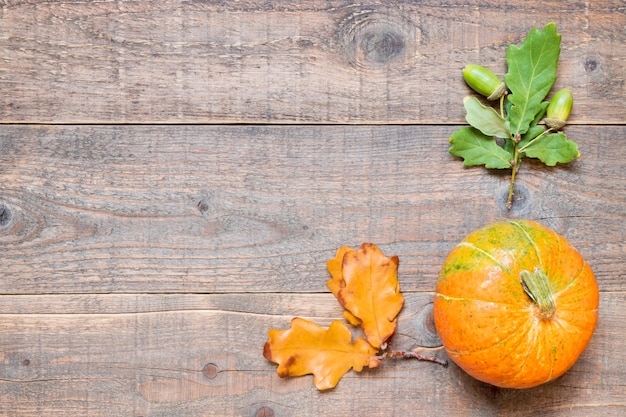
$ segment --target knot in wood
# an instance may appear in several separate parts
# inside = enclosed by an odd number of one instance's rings
[[[4,203],[0,203],[0,227],[6,226],[6,225],[10,224],[13,216],[11,209],[6,205]]]
[[[374,11],[362,11],[353,14],[346,18],[340,25],[341,41],[345,55],[351,65],[360,68],[377,68],[407,64],[407,58],[413,56],[415,45],[410,42],[415,39],[416,27],[401,17]]]
[[[375,62],[384,64],[391,60],[395,56],[400,54],[404,49],[404,41],[401,35],[396,32],[372,32],[364,34],[360,47],[368,58]]]
[[[255,413],[255,417],[274,417],[275,415],[274,411],[270,408],[265,406],[258,409],[256,415]]]
[[[210,379],[214,379],[217,375],[219,371],[219,370],[218,366],[213,363],[207,363],[203,368],[203,374],[206,378]]]
[[[496,199],[498,206],[502,213],[516,217],[520,217],[529,214],[532,204],[532,195],[529,189],[523,184],[518,182],[514,185],[513,198],[511,204],[511,209],[507,208],[507,202],[509,189],[509,185],[501,188]]]
[[[596,71],[600,65],[599,60],[599,58],[595,57],[588,57],[585,62],[584,64],[585,72],[587,73],[591,73]]]
[[[198,210],[202,213],[204,213],[208,211],[209,210],[209,206],[207,202],[203,200],[202,200],[197,203]]]
[[[425,305],[422,308],[418,313],[413,322],[414,327],[412,337],[417,344],[422,347],[436,347],[441,346],[441,341],[437,333],[434,321],[433,310],[433,303],[430,302]]]

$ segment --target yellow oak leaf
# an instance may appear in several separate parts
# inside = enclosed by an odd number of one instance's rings
[[[346,253],[351,252],[355,252],[355,250],[349,247],[344,247],[339,248],[334,259],[328,260],[327,268],[331,275],[332,279],[327,282],[327,286],[335,297],[337,297],[340,290],[345,283],[343,279],[343,258]],[[346,320],[354,326],[361,326],[361,320],[353,315],[349,310],[344,310],[343,315]]]
[[[359,372],[365,367],[374,368],[380,364],[381,360],[377,355],[377,350],[360,337],[353,344],[351,332],[344,324],[336,320],[326,329],[310,321],[297,317],[292,320],[290,329],[284,330],[271,329],[268,333],[269,339],[265,344],[263,354],[265,358],[279,365],[277,370],[279,377],[298,376],[309,374],[314,374],[314,384],[319,391],[334,388],[342,377],[351,369]]]
[[[364,242],[358,250],[343,247],[338,250],[335,257],[326,264],[332,278],[327,283],[328,287],[348,313],[347,319],[352,323],[350,316],[359,321],[369,343],[376,348],[385,349],[389,338],[394,334],[397,322],[397,316],[403,305],[404,300],[400,290],[397,276],[399,261],[397,255],[388,259],[376,245]]]

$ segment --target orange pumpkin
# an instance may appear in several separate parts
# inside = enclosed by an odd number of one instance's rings
[[[509,221],[495,223],[473,232],[455,247],[446,259],[439,276],[434,304],[434,322],[444,347],[451,359],[473,377],[496,386],[510,388],[530,388],[557,378],[572,366],[586,347],[592,336],[597,320],[599,297],[598,287],[592,270],[575,249],[561,236],[539,223],[530,221]]]

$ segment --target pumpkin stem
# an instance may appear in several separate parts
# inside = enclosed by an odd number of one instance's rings
[[[556,310],[556,304],[551,286],[548,277],[540,268],[536,268],[534,272],[530,272],[525,270],[520,273],[522,287],[531,300],[539,307],[539,314],[540,318],[546,320],[552,318]]]

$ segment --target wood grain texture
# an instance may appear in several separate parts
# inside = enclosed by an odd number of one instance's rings
[[[247,0],[234,2],[124,1],[30,1],[0,1],[0,122],[73,123],[239,123],[463,123],[462,98],[469,92],[461,77],[462,67],[473,62],[489,66],[500,75],[506,71],[504,58],[507,45],[520,42],[532,28],[554,21],[563,37],[557,87],[571,87],[576,101],[571,119],[574,124],[623,123],[626,63],[626,15],[623,0],[567,1],[375,1],[364,4],[342,1],[262,2]]]
[[[270,327],[287,327],[292,315],[308,316],[325,325],[340,315],[340,310],[330,294],[299,294],[283,298],[277,294],[225,295],[109,295],[3,296],[0,326],[5,347],[0,355],[0,414],[26,416],[54,415],[215,416],[253,416],[265,406],[278,416],[339,416],[354,415],[355,410],[366,410],[371,415],[431,415],[435,410],[445,416],[528,416],[531,409],[534,415],[558,416],[619,415],[626,406],[623,393],[624,367],[615,365],[625,362],[626,357],[615,336],[621,332],[625,316],[621,307],[626,300],[623,293],[603,293],[600,309],[613,314],[602,314],[592,343],[572,369],[554,382],[529,390],[502,390],[473,380],[454,365],[445,368],[429,363],[400,360],[389,362],[377,369],[346,375],[335,390],[321,394],[314,389],[311,377],[281,379],[276,375],[275,366],[262,358],[261,351]],[[422,323],[432,326],[432,320],[421,313],[432,303],[433,293],[406,293],[407,302],[399,318],[399,331],[393,342],[399,348],[412,349],[423,332]],[[24,315],[19,306],[33,305],[32,313]]]
[[[626,10],[623,0],[575,1],[319,1],[150,1],[0,0],[0,417],[69,416],[111,417],[282,416],[622,416],[626,414],[624,262],[626,258],[626,127],[624,117],[626,58]],[[434,285],[446,254],[469,232],[487,223],[508,218],[536,219],[565,236],[592,266],[601,290],[600,317],[592,342],[574,367],[557,381],[529,390],[501,390],[472,379],[453,364],[446,369],[430,363],[398,360],[359,374],[350,372],[332,392],[316,392],[311,377],[281,379],[261,353],[269,328],[287,328],[292,317],[305,317],[327,326],[343,312],[326,287],[326,263],[340,246],[374,242],[388,255],[400,256],[399,282],[406,300],[392,344],[399,349],[439,345],[431,314]],[[553,20],[564,38],[556,87],[571,87],[576,101],[567,135],[578,143],[582,157],[569,165],[549,168],[531,161],[522,165],[512,211],[504,209],[509,173],[466,168],[448,153],[448,137],[464,120],[462,97],[470,92],[460,76],[464,65],[475,61],[504,74],[506,47]]]
[[[447,153],[447,138],[454,127],[423,126],[275,126],[187,126],[5,126],[0,128],[0,203],[3,208],[0,242],[2,249],[0,264],[4,285],[0,292],[17,294],[130,292],[134,293],[189,292],[325,292],[326,263],[340,246],[374,242],[390,255],[399,255],[402,287],[412,291],[431,291],[447,252],[470,231],[489,222],[510,217],[537,219],[567,237],[594,268],[604,291],[621,290],[623,278],[626,166],[620,152],[626,131],[623,127],[569,127],[568,134],[580,143],[582,157],[569,166],[549,169],[532,163],[521,167],[518,200],[510,213],[503,207],[509,177],[480,168],[468,169]]]

